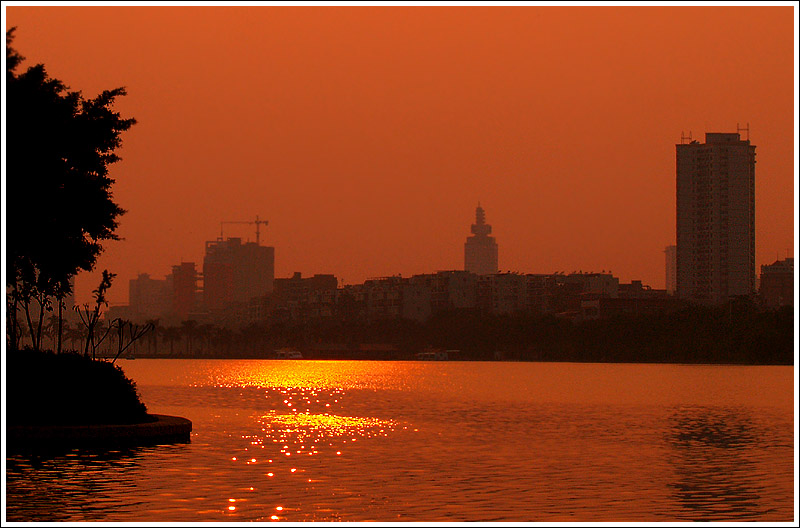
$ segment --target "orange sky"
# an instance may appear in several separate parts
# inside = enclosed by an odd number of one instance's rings
[[[750,123],[750,138],[757,147],[756,192],[757,266],[794,254],[794,132],[793,7],[495,7],[7,7],[7,27],[18,26],[14,46],[26,59],[24,67],[43,61],[51,75],[89,96],[122,85],[129,91],[116,108],[139,123],[123,136],[122,161],[111,168],[116,201],[127,210],[118,232],[125,241],[109,243],[97,266],[119,273],[109,297],[113,303],[127,303],[128,281],[142,271],[161,278],[182,260],[202,263],[204,242],[219,236],[220,220],[268,219],[261,241],[276,248],[276,275],[332,273],[352,284],[374,276],[463,268],[463,246],[479,200],[498,240],[500,269],[534,273],[610,270],[622,280],[640,279],[658,289],[665,286],[663,248],[675,241],[675,146],[684,130],[702,141],[705,132],[735,132],[737,123]],[[95,275],[77,278],[78,301],[84,301],[99,280]],[[254,227],[227,225],[225,235],[255,239]]]

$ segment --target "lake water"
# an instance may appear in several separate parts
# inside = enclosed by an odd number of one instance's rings
[[[74,452],[48,457],[13,456],[7,459],[7,520],[12,521],[524,521],[792,521],[794,513],[794,453],[793,367],[777,367],[543,363],[187,360],[142,359],[121,362],[126,374],[134,379],[150,412],[188,417],[194,426],[190,443],[105,452]]]

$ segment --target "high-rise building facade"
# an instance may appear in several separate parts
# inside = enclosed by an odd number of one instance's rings
[[[485,222],[485,213],[480,203],[476,209],[476,223],[471,225],[471,231],[473,235],[468,237],[465,243],[465,271],[481,275],[493,274],[498,272],[498,246],[494,237],[489,236],[492,230],[492,226]]]
[[[677,290],[677,247],[674,245],[670,245],[665,248],[665,261],[666,283],[666,292],[670,295],[675,295]]]
[[[676,145],[677,291],[678,297],[708,304],[724,302],[732,297],[743,295],[754,295],[755,289],[755,147],[748,139],[742,140],[738,133],[707,133],[703,144],[697,141]]]
[[[192,312],[196,311],[197,291],[197,274],[196,267],[194,262],[181,262],[181,265],[173,265],[171,278],[172,286],[172,312],[181,320],[186,320]]]
[[[241,237],[206,242],[206,252],[203,265],[203,301],[207,310],[214,312],[225,309],[228,305],[248,302],[251,298],[265,295],[273,291],[274,269],[274,247],[267,247],[251,242],[242,243]]]

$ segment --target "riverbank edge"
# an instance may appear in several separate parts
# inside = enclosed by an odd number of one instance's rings
[[[556,359],[498,359],[464,358],[441,360],[422,360],[407,355],[395,357],[367,356],[353,357],[355,356],[338,357],[311,355],[296,359],[280,359],[266,355],[255,355],[240,354],[228,356],[213,355],[191,356],[137,355],[135,359],[188,360],[254,360],[277,361],[378,361],[427,362],[512,363],[570,363],[593,364],[625,364],[638,365],[642,364],[663,365],[718,366],[794,366],[795,362],[741,362],[719,360],[719,361],[665,361],[643,360],[639,361],[610,359],[604,360]],[[130,361],[133,359],[121,357],[121,360]]]
[[[6,444],[8,452],[34,451],[81,447],[118,447],[139,446],[169,443],[189,443],[192,429],[192,422],[186,418],[166,415],[150,414],[155,420],[150,422],[131,424],[63,425],[9,425],[6,430]]]

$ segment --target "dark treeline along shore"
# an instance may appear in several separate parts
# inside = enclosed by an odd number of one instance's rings
[[[187,321],[177,328],[157,325],[130,349],[137,358],[276,358],[282,348],[296,349],[307,359],[367,359],[414,360],[419,352],[431,349],[447,350],[449,360],[477,360],[751,364],[793,365],[793,308],[788,306],[775,310],[765,310],[745,299],[724,306],[708,307],[687,304],[684,309],[669,313],[575,321],[550,315],[521,314],[515,315],[491,315],[468,310],[455,310],[438,313],[423,323],[405,319],[366,321],[333,318],[326,321],[260,323],[235,329]],[[109,355],[116,350],[116,345],[109,345]]]

